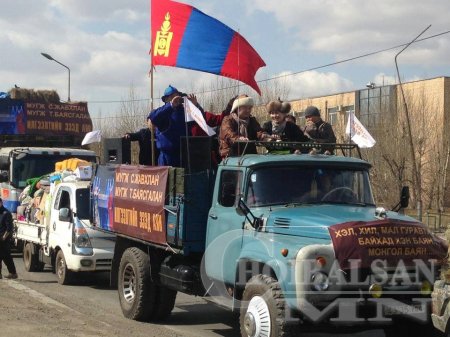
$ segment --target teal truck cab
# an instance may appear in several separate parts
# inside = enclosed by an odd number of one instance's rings
[[[240,331],[242,336],[282,336],[299,329],[299,323],[324,321],[338,324],[385,323],[399,316],[426,321],[428,317],[431,286],[438,271],[446,246],[423,225],[412,218],[376,207],[372,194],[369,178],[370,164],[361,159],[334,155],[310,154],[293,154],[281,155],[266,154],[227,158],[214,170],[193,170],[178,168],[133,166],[99,167],[93,183],[94,217],[98,227],[117,234],[111,277],[113,284],[117,284],[122,312],[128,319],[159,321],[170,315],[178,291],[211,299],[233,310],[240,311]],[[407,204],[408,195],[403,194],[403,207]]]

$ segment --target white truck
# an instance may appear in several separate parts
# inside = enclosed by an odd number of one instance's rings
[[[16,239],[23,244],[23,256],[26,271],[42,271],[46,263],[50,265],[56,274],[59,283],[65,285],[70,283],[77,272],[110,271],[115,243],[115,235],[99,231],[93,228],[89,219],[90,197],[90,181],[79,181],[63,182],[58,184],[51,196],[50,212],[44,215],[44,220],[39,223],[34,223],[27,221],[15,221]]]

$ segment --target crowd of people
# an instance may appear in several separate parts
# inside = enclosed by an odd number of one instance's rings
[[[323,120],[317,107],[313,106],[307,107],[305,111],[306,126],[302,129],[296,124],[295,116],[290,114],[291,107],[290,103],[278,100],[269,102],[266,107],[270,120],[261,125],[251,113],[255,103],[252,97],[245,95],[239,95],[231,98],[226,107],[220,115],[203,110],[194,94],[187,95],[169,84],[162,97],[163,106],[153,110],[147,116],[148,127],[140,130],[135,133],[128,133],[123,136],[132,141],[138,141],[140,150],[139,159],[139,165],[151,165],[151,158],[154,150],[158,165],[179,167],[181,163],[181,138],[189,136],[207,136],[206,132],[194,121],[187,121],[184,104],[185,97],[200,110],[207,125],[216,129],[215,144],[211,149],[212,163],[217,164],[220,160],[230,156],[238,156],[244,154],[257,153],[255,143],[250,141],[281,141],[307,143],[335,143],[336,139],[331,125]],[[332,154],[334,149],[332,145],[324,149],[327,154]],[[151,146],[153,129],[154,131],[155,146]],[[280,148],[272,149],[268,146],[268,151],[276,153]],[[297,153],[303,152],[289,148],[287,151]]]

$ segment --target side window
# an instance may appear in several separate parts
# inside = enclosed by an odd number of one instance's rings
[[[59,199],[57,198],[55,205],[55,209],[60,210],[58,209],[65,208],[69,208],[70,210],[70,196],[68,191],[61,190],[57,193],[60,197]],[[59,202],[57,201],[59,200]]]
[[[219,204],[225,207],[230,207],[234,206],[236,199],[239,195],[240,191],[242,173],[239,171],[224,170],[221,174],[221,181],[219,193]]]

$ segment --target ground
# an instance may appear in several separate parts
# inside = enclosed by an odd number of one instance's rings
[[[116,337],[129,335],[130,330],[128,324],[133,324],[133,336],[169,336],[174,337],[178,335],[161,327],[127,320],[117,319],[110,324],[106,323],[95,314],[88,311],[82,313],[65,305],[55,301],[38,293],[16,281],[1,279],[0,284],[0,336],[17,337],[62,337]]]

